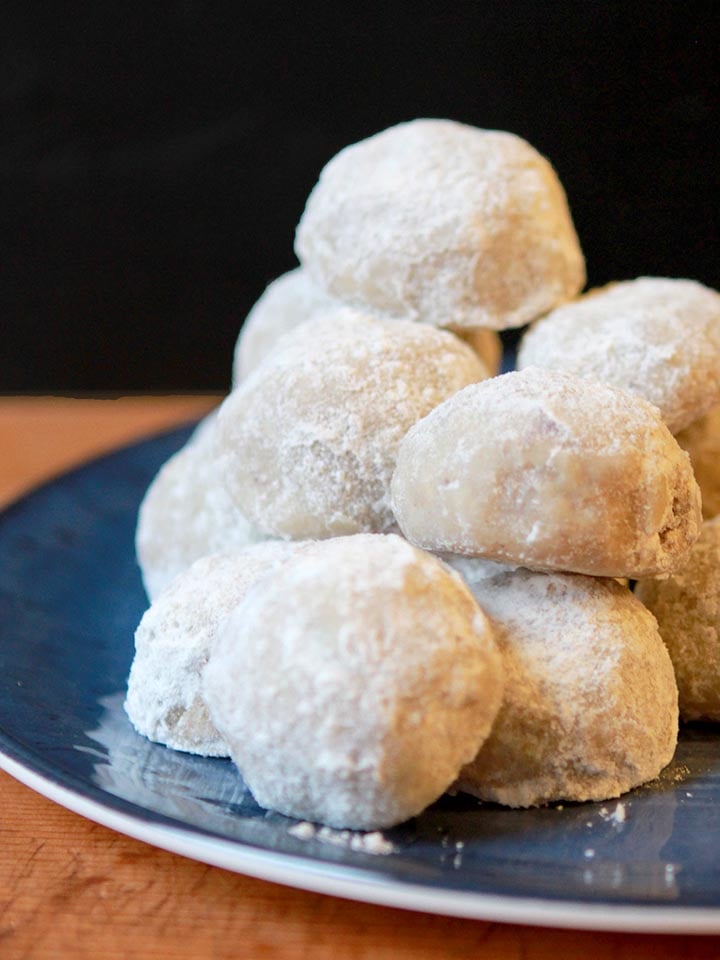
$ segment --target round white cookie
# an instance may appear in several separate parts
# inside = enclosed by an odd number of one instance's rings
[[[400,446],[392,487],[393,510],[402,531],[415,544],[434,551],[458,553],[541,570],[557,570],[615,577],[663,576],[683,561],[701,526],[700,495],[687,454],[682,451],[653,407],[637,396],[594,381],[586,381],[566,373],[529,368],[464,388],[411,428]]]
[[[150,739],[178,750],[209,756],[228,756],[229,750],[209,718],[201,692],[201,672],[206,663],[220,625],[258,579],[277,567],[307,545],[275,541],[256,545],[238,553],[214,554],[200,559],[178,576],[154,601],[141,620],[135,635],[136,652],[130,672],[125,709],[136,730]]]
[[[318,284],[339,300],[439,326],[501,329],[523,325],[576,295],[585,283],[584,261],[561,184],[550,164],[525,141],[509,133],[484,130],[446,120],[421,119],[397,125],[342,150],[327,164],[309,198],[296,234],[296,255]]]
[[[635,593],[657,619],[660,631],[673,663],[678,684],[681,716],[685,721],[706,720],[720,722],[720,517],[705,523],[700,537],[693,547],[685,565],[664,581],[642,581],[636,585]]]
[[[701,491],[703,516],[707,519],[711,519],[720,514],[720,405],[717,405],[676,435],[677,442],[690,456],[695,476]]]
[[[487,620],[458,575],[397,536],[361,535],[316,543],[276,574],[257,584],[224,625],[204,673],[204,694],[214,722],[225,738],[246,783],[260,805],[292,816],[341,828],[376,829],[393,825],[421,812],[453,782],[463,764],[472,759],[488,733],[502,698],[502,665]]]
[[[382,321],[351,308],[338,307],[303,325],[287,339],[285,348],[265,362],[227,398],[220,411],[216,434],[216,452],[224,483],[241,513],[266,534],[288,538],[319,538],[359,532],[384,532],[394,524],[389,502],[389,485],[399,443],[409,427],[457,390],[488,375],[474,352],[451,333],[402,320]]]
[[[481,798],[514,807],[528,807],[555,801],[607,800],[656,777],[672,757],[676,746],[678,723],[677,691],[672,666],[654,620],[626,588],[612,580],[572,575],[532,573],[522,570],[488,576],[486,570],[471,579],[471,591],[490,618],[503,656],[506,678],[503,702],[491,733],[474,760],[460,772],[458,787]],[[461,567],[467,572],[476,561],[464,559]]]
[[[720,400],[720,293],[690,280],[644,277],[594,290],[575,301],[558,308],[538,322],[526,333],[518,352],[518,369],[533,366],[563,370],[637,393],[658,407],[669,429],[675,433],[703,415]]]
[[[213,435],[217,414],[213,413],[201,423],[186,445],[165,463],[148,488],[140,508],[136,533],[136,552],[147,594],[151,601],[180,573],[201,557],[218,552],[239,550],[251,544],[266,539],[240,512],[226,491],[220,479],[214,454]]]
[[[327,309],[341,306],[312,281],[305,270],[299,268],[282,275],[270,284],[249,313],[241,329],[235,348],[233,368],[233,386],[237,386],[270,355],[283,347],[284,337],[302,324],[321,315]],[[479,355],[490,375],[497,375],[502,359],[502,343],[496,331],[481,328],[457,334]],[[390,317],[377,315],[379,319],[393,319]]]

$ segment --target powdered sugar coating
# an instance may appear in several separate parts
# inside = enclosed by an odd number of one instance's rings
[[[654,407],[635,395],[562,372],[529,368],[465,388],[409,430],[400,447],[392,487],[393,508],[401,529],[411,541],[430,550],[476,556],[539,570],[562,570],[601,576],[632,577],[663,575],[682,562],[701,529],[700,496],[687,455],[680,449]]]
[[[265,358],[282,346],[283,337],[304,322],[333,305],[333,301],[322,289],[312,282],[306,271],[298,268],[282,275],[270,284],[248,314],[241,329],[235,348],[233,368],[233,385],[236,386],[258,367]]]
[[[361,532],[383,532],[395,524],[389,504],[389,486],[398,445],[409,427],[457,390],[486,376],[485,368],[469,347],[452,334],[403,320],[382,321],[351,308],[336,307],[287,336],[285,348],[269,359],[227,398],[218,417],[216,454],[226,487],[242,513],[267,534],[290,538],[324,537]]]
[[[463,764],[474,756],[489,730],[502,697],[502,666],[487,621],[460,578],[434,558],[419,551],[397,536],[359,535],[316,543],[279,573],[258,584],[225,623],[204,673],[204,693],[214,721],[225,737],[247,785],[261,805],[293,817],[351,829],[380,829],[419,813],[451,784]]]
[[[517,571],[492,577],[476,577],[472,585],[473,594],[491,619],[507,671],[503,702],[491,733],[473,762],[462,770],[457,786],[479,797],[514,807],[527,807],[560,800],[607,800],[656,777],[674,755],[678,726],[677,690],[671,663],[653,618],[626,588],[611,580],[578,576]]]
[[[720,514],[720,404],[677,434],[676,441],[690,456],[695,476],[700,488],[702,497],[702,510],[704,518],[711,519]]]
[[[463,329],[482,327],[497,329],[520,326],[576,295],[585,283],[584,262],[562,187],[551,165],[525,141],[509,133],[483,130],[447,120],[420,119],[392,127],[342,150],[326,166],[308,200],[296,234],[296,254],[317,283],[340,300],[427,323]]]
[[[317,317],[330,308],[343,306],[312,282],[306,270],[298,268],[283,275],[270,284],[247,316],[236,343],[233,368],[233,385],[237,386],[269,356],[275,351],[283,348],[284,337],[304,323]],[[488,329],[475,329],[458,334],[478,355],[491,376],[498,372],[502,357],[502,344],[496,332]],[[377,319],[393,319],[378,314]],[[445,326],[439,317],[437,326]]]
[[[216,413],[203,420],[187,444],[164,464],[149,487],[141,504],[136,535],[136,551],[146,591],[151,601],[180,573],[201,557],[217,552],[239,550],[253,543],[266,539],[241,513],[230,498],[221,482],[214,456],[214,434]]]
[[[679,692],[681,717],[686,721],[699,720],[720,721],[720,517],[705,523],[700,537],[693,547],[685,565],[668,579],[661,582],[644,581],[636,585],[636,595],[655,616],[675,669]]]
[[[564,370],[637,393],[658,407],[669,429],[675,433],[700,417],[720,401],[720,293],[690,280],[644,277],[594,290],[570,304],[560,307],[538,322],[526,333],[518,354],[518,369],[531,365]]]
[[[242,600],[250,587],[261,577],[280,566],[307,545],[276,541],[256,545],[238,553],[216,554],[202,558],[182,573],[158,596],[144,615],[135,634],[136,651],[129,678],[125,709],[136,730],[150,739],[176,749],[207,756],[229,756],[228,748],[210,720],[201,692],[201,674],[222,621]]]

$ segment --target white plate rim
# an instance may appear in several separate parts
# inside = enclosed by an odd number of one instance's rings
[[[580,930],[633,933],[694,934],[720,934],[720,907],[676,907],[665,905],[630,906],[622,904],[598,904],[426,888],[349,868],[337,873],[328,865],[285,854],[253,848],[236,842],[173,826],[154,822],[116,810],[51,780],[0,751],[0,768],[27,787],[75,813],[118,832],[169,852],[234,872],[295,888],[378,905],[468,919]]]

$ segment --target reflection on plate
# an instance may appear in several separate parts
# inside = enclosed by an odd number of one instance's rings
[[[394,846],[392,854],[380,856],[291,834],[294,821],[258,808],[229,761],[200,758],[171,751],[136,735],[122,710],[123,690],[132,655],[132,635],[146,603],[133,551],[135,517],[142,493],[159,466],[185,439],[189,431],[180,430],[120,451],[54,481],[7,510],[0,521],[0,765],[32,787],[80,813],[148,842],[221,866],[297,886],[375,902],[474,917],[604,929],[720,932],[720,861],[712,837],[720,835],[720,731],[698,724],[684,729],[675,761],[655,783],[607,804],[570,804],[529,811],[510,811],[463,796],[443,798],[420,817],[385,833]]]

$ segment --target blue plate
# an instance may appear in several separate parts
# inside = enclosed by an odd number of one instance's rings
[[[190,427],[126,448],[63,476],[7,509],[0,519],[0,765],[37,790],[92,819],[159,846],[224,867],[292,885],[368,901],[456,915],[552,925],[627,930],[720,931],[720,732],[711,726],[691,725],[683,730],[676,758],[658,781],[608,804],[569,804],[516,812],[461,796],[444,798],[419,817],[385,833],[395,849],[387,856],[352,849],[347,835],[303,838],[290,832],[295,822],[257,807],[230,761],[193,757],[150,743],[133,731],[122,709],[125,682],[133,654],[133,632],[146,605],[133,548],[135,520],[142,494],[161,464],[187,439]]]

